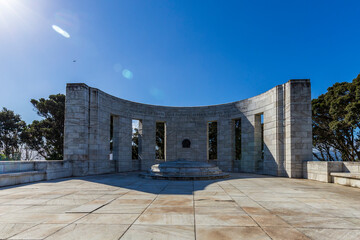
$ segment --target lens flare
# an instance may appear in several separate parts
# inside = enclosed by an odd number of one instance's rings
[[[133,78],[133,74],[130,70],[126,69],[125,68],[122,72],[123,77],[127,78],[128,79],[132,79]]]
[[[152,95],[155,99],[159,100],[163,100],[165,95],[164,96],[164,92],[161,90],[155,87],[153,87],[149,89],[150,95]]]
[[[70,38],[70,34],[68,33],[64,30],[58,26],[56,25],[52,25],[53,30],[60,34],[61,35],[66,38]]]

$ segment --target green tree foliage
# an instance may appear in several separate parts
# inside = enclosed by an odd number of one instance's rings
[[[134,128],[133,130],[132,137],[132,159],[138,159],[139,157],[139,132],[138,128]]]
[[[0,153],[2,153],[0,157],[3,160],[8,159],[15,160],[19,160],[21,155],[20,152],[21,136],[24,129],[26,125],[24,121],[22,121],[20,115],[16,114],[12,111],[4,108],[0,112]]]
[[[39,100],[31,99],[31,102],[36,109],[38,115],[44,118],[43,120],[39,121],[35,120],[29,125],[28,125],[23,138],[27,145],[32,149],[38,151],[39,154],[46,159],[50,160],[54,160],[63,159],[63,150],[64,128],[65,99],[65,95],[61,94],[51,95],[50,94],[49,99],[40,98]]]
[[[156,159],[165,159],[165,124],[162,122],[157,122],[156,125],[156,147],[155,145],[156,153]]]
[[[351,82],[335,83],[332,87],[328,88],[328,92],[312,100],[313,128],[313,147],[319,151],[313,154],[319,160],[333,161],[341,159],[344,161],[360,161],[360,74]]]
[[[241,119],[236,119],[234,123],[235,125],[235,159],[237,160],[241,160],[241,153],[242,155],[241,148]]]
[[[114,153],[113,152],[114,142],[114,117],[112,116],[110,116],[110,154]]]

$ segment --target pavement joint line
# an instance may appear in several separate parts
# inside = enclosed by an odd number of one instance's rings
[[[193,207],[194,223],[194,236],[195,240],[196,240],[197,235],[196,232],[196,220],[195,205],[195,181],[192,181],[193,191],[192,195],[193,197]]]
[[[270,210],[257,201],[252,198],[248,195],[244,193],[239,189],[237,187],[237,189],[247,196],[247,197],[258,204],[265,209],[271,212],[271,210]],[[281,218],[282,217],[277,215],[277,214],[271,214],[274,215],[282,219],[283,221],[287,223],[291,226],[292,226],[291,224],[286,221],[285,220],[285,219]]]
[[[161,192],[169,185],[169,183],[168,181],[166,185],[164,185],[164,186],[156,196],[148,205],[137,217],[120,236],[118,239],[119,240],[120,240],[133,225],[138,219],[149,207],[158,197]],[[143,184],[139,186],[145,185]]]
[[[186,196],[186,205],[188,209],[172,212],[187,213],[189,219],[193,214],[193,228],[186,228],[186,233],[193,239],[200,239],[196,232],[202,225],[196,226],[196,219],[200,216],[195,211],[197,203],[196,199],[201,198],[202,194],[210,197],[215,196],[214,201],[207,205],[217,208],[218,215],[227,214],[222,208],[222,201],[236,202],[233,204],[225,204],[224,207],[232,207],[247,212],[236,213],[254,221],[253,223],[244,224],[231,221],[223,222],[209,222],[207,231],[217,226],[234,228],[233,233],[245,230],[235,230],[242,228],[248,229],[253,228],[263,236],[277,238],[272,234],[281,234],[289,237],[290,232],[297,235],[314,239],[322,239],[322,234],[333,234],[340,237],[344,234],[350,234],[349,238],[357,239],[356,236],[360,236],[360,208],[355,204],[360,195],[359,189],[320,185],[316,182],[283,178],[245,178],[234,174],[235,178],[228,181],[212,182],[192,181],[178,186],[171,181],[137,181],[133,178],[123,180],[119,177],[104,179],[90,177],[84,180],[69,181],[69,183],[34,183],[34,188],[22,187],[11,189],[3,189],[4,193],[1,197],[9,196],[10,190],[12,196],[17,202],[7,209],[5,200],[0,203],[1,209],[6,212],[0,216],[5,224],[5,228],[12,231],[7,232],[9,238],[18,236],[44,228],[46,222],[57,219],[54,223],[46,223],[50,226],[62,223],[53,234],[52,231],[46,233],[46,239],[58,236],[70,232],[78,233],[79,226],[89,224],[87,228],[91,229],[90,225],[96,223],[79,223],[90,214],[95,216],[97,209],[104,207],[117,199],[123,198],[132,200],[141,198],[148,199],[142,206],[138,215],[131,216],[135,221],[124,224],[114,224],[114,222],[98,221],[100,225],[106,225],[110,228],[122,225],[120,230],[111,230],[116,233],[115,237],[123,239],[133,234],[139,234],[131,226],[149,226],[145,229],[160,226],[182,226],[183,221],[177,222],[162,221],[158,222],[152,220],[134,224],[148,211],[154,210],[160,214],[167,213],[158,208],[168,204],[173,205],[172,201],[177,200],[176,196]],[[88,213],[73,215],[78,219],[73,220],[64,214],[66,210],[85,205],[92,201],[99,208],[90,208]],[[145,236],[155,236],[157,233],[147,230],[139,232]],[[17,195],[21,195],[26,202],[17,201]],[[166,198],[166,202],[154,202]],[[27,209],[29,213],[21,215]],[[4,218],[9,213],[10,219]],[[194,212],[189,214],[191,207]],[[188,204],[192,198],[193,204]],[[280,223],[273,217],[278,217]],[[145,194],[144,198],[138,194]],[[221,206],[216,205],[217,200]],[[204,214],[210,214],[205,210]],[[118,214],[112,217],[117,218]],[[174,205],[176,209],[178,205]],[[33,214],[36,218],[32,218]]]
[[[37,224],[36,224],[33,226],[29,228],[25,229],[24,230],[14,234],[15,235],[12,235],[5,239],[9,239],[13,237],[26,231],[37,226],[42,224],[43,223],[39,223]]]
[[[110,201],[102,206],[90,212],[86,213],[85,214],[85,215],[67,224],[63,227],[59,229],[53,233],[45,237],[44,239],[48,238],[56,233],[69,226],[72,224],[78,224],[74,222],[76,222],[82,219],[90,214],[94,211],[106,205],[107,205],[116,199],[118,198],[114,198],[114,199]],[[97,199],[101,197],[107,195],[105,194],[101,196],[99,196],[99,197],[89,201],[89,202]],[[63,195],[65,196],[69,195],[68,193],[67,195]],[[71,192],[70,194],[72,194]],[[64,214],[66,214],[65,212]]]
[[[252,216],[245,211],[243,210],[258,226],[270,239],[272,239],[270,235],[269,237],[269,235],[261,226]],[[224,188],[219,184],[218,184],[226,193],[242,210],[242,207],[234,200],[232,196],[228,194]],[[239,189],[234,186],[233,184],[229,183],[232,187],[235,187],[235,189],[239,190],[239,191],[247,196],[249,195],[247,195]],[[253,198],[252,200],[254,201]]]
[[[289,225],[291,227],[287,227],[285,228],[295,229],[300,232],[306,236],[306,234],[302,232],[302,231],[298,229],[299,228],[294,226],[289,222],[287,221],[283,218],[277,214],[271,214],[276,216],[278,217]],[[270,210],[257,201],[256,201],[248,195],[247,195],[244,193],[247,197],[258,204],[265,209],[271,212],[271,210]],[[265,230],[261,229],[267,234],[268,235]],[[242,192],[241,190],[236,187],[238,190]],[[297,201],[300,203],[301,202],[295,199]],[[313,229],[319,229],[317,228],[313,227],[315,228]],[[332,229],[333,228],[329,228],[327,229]],[[308,206],[312,208],[314,207]],[[303,227],[298,227],[301,228]],[[345,228],[348,229],[350,228]],[[326,229],[328,228],[324,228]]]

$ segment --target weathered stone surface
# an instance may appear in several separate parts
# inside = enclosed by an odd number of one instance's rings
[[[165,163],[156,164],[151,167],[147,173],[141,174],[141,176],[148,178],[158,179],[175,180],[200,180],[219,179],[229,177],[229,174],[223,172],[214,164],[203,162],[192,161],[184,160],[175,160],[177,161],[163,162]]]
[[[360,162],[336,162],[314,161],[309,161],[304,163],[304,178],[325,182],[332,182],[337,184],[349,186],[356,187],[360,188]]]
[[[165,122],[166,128],[166,146],[165,157],[166,161],[173,161],[177,159],[208,162],[207,144],[207,126],[209,121],[216,121],[218,126],[217,159],[211,161],[224,171],[243,172],[254,172],[299,178],[303,176],[303,161],[312,160],[311,96],[309,80],[291,80],[286,83],[278,86],[260,95],[237,102],[203,107],[170,107],[149,105],[129,101],[111,96],[97,89],[89,87],[84,84],[68,84],[67,89],[65,124],[65,141],[64,152],[65,160],[73,161],[72,175],[76,176],[114,172],[124,172],[134,170],[147,170],[153,165],[164,161],[155,158],[155,146],[156,122]],[[131,119],[140,120],[139,132],[140,136],[139,160],[131,160]],[[241,119],[242,144],[242,160],[235,160],[234,123],[236,119]],[[113,154],[113,161],[109,161],[110,121],[112,115],[114,123]],[[264,141],[265,145],[263,159],[261,152],[261,114],[264,120]],[[184,148],[181,142],[187,138],[191,143],[190,148]]]
[[[50,161],[40,160],[35,161],[0,161],[0,186],[6,186],[39,181],[44,180],[48,180],[60,178],[67,177],[72,175],[72,165],[70,161],[54,160]]]
[[[150,239],[268,239],[297,239],[301,240],[314,239],[358,239],[360,235],[360,209],[358,205],[360,194],[358,189],[345,187],[303,179],[292,179],[250,174],[233,173],[229,179],[205,181],[161,181],[139,178],[137,172],[63,179],[56,181],[48,181],[10,187],[0,188],[0,239]],[[70,213],[71,209],[91,206],[102,204],[96,211],[82,213]]]

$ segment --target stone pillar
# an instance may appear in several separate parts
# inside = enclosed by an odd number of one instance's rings
[[[276,142],[276,148],[275,157],[277,165],[277,176],[287,176],[285,168],[285,160],[284,135],[285,129],[284,116],[285,112],[284,105],[285,98],[284,100],[284,85],[278,85],[276,88],[276,121],[275,119],[276,127],[276,137],[275,135]]]
[[[149,169],[155,162],[155,156],[156,134],[156,122],[153,120],[147,119],[143,119],[142,122],[142,150],[139,154],[139,158],[141,162],[141,170],[145,171]]]
[[[242,152],[241,167],[241,171],[244,172],[254,172],[255,170],[255,158],[256,154],[255,149],[255,135],[254,131],[255,121],[255,115],[252,115],[248,116],[244,116],[242,119],[241,127],[242,137],[241,142],[242,140]]]
[[[118,131],[118,138],[117,136],[118,141],[117,148],[119,149],[118,151],[118,155],[116,156],[117,164],[117,171],[120,172],[132,171],[132,118],[118,117],[118,122],[116,125],[119,130]]]
[[[109,157],[110,151],[110,121],[111,113],[107,103],[104,102],[102,93],[97,89],[93,88],[89,88],[89,114],[88,131],[89,135],[88,146],[89,151],[88,174],[101,174],[106,173],[115,172],[114,161],[110,161]]]
[[[263,162],[261,149],[262,145],[262,134],[261,119],[261,115],[263,114],[257,114],[253,117],[255,118],[254,127],[254,155],[255,167],[255,171],[259,171],[260,173],[263,169],[263,166],[264,162]]]
[[[100,133],[103,129],[100,129],[99,115],[99,101],[98,90],[96,89],[89,88],[89,124],[88,122],[89,140],[88,144],[89,152],[89,161],[95,161],[99,160],[99,157],[101,148],[99,147],[100,139]],[[107,147],[106,145],[106,149],[109,149],[109,143]]]
[[[78,84],[67,84],[66,93],[65,113],[64,134],[64,160],[70,160],[73,165],[73,176],[80,176],[88,174],[89,148],[88,149],[89,140],[89,87],[85,84],[80,83]]]
[[[165,145],[166,151],[166,161],[172,161],[176,160],[177,154],[177,148],[179,143],[178,143],[176,131],[177,127],[176,123],[173,122],[173,121],[170,121],[166,122],[166,127],[165,131],[166,137],[165,136],[166,142],[166,147]]]
[[[292,178],[299,178],[303,177],[302,170],[302,166],[303,162],[312,159],[312,125],[311,102],[311,95],[310,80],[306,79],[307,80],[291,80],[285,84],[285,158],[285,168],[288,176]]]
[[[113,156],[112,161],[114,162],[115,168],[115,172],[118,172],[119,170],[119,160],[121,156],[120,151],[120,143],[119,145],[120,137],[120,117],[115,115],[111,115],[110,118],[112,117],[113,119],[113,147],[112,152]]]
[[[221,170],[226,171],[232,171],[232,165],[233,149],[232,147],[233,143],[232,139],[233,135],[232,132],[233,120],[229,119],[220,119],[218,122],[218,134],[217,138],[218,142],[217,148],[218,147],[217,151],[218,165]]]

